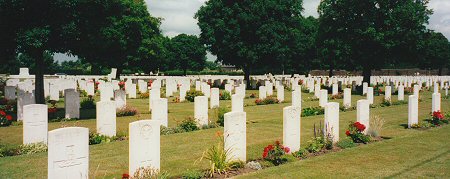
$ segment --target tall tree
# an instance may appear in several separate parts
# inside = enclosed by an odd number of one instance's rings
[[[78,26],[81,34],[74,48],[74,53],[84,58],[84,61],[103,66],[117,68],[117,79],[124,68],[139,66],[150,63],[147,59],[141,57],[147,51],[146,57],[153,52],[155,45],[153,43],[161,34],[159,27],[160,25],[160,19],[150,16],[144,0],[91,0],[84,3],[79,6],[79,11],[82,12]]]
[[[170,64],[173,64],[173,68],[183,70],[185,76],[187,73],[187,69],[191,70],[200,71],[205,67],[206,57],[206,50],[205,46],[201,43],[197,36],[184,34],[180,34],[172,38],[168,46],[169,58]]]
[[[276,0],[246,0],[238,1],[216,0],[209,0],[199,10],[194,17],[198,19],[198,24],[201,30],[200,38],[207,48],[212,54],[217,56],[217,60],[225,64],[232,64],[243,69],[245,74],[245,80],[249,81],[249,76],[255,68],[282,68],[286,59],[292,58],[292,54],[295,36],[294,29],[297,29],[301,18],[302,4],[302,0],[286,0],[282,1]]]
[[[432,31],[429,31],[424,37],[423,43],[422,52],[423,59],[420,61],[419,66],[427,68],[439,69],[438,70],[439,75],[442,75],[442,69],[446,67],[449,67],[450,61],[450,43],[446,37],[441,33]]]
[[[366,0],[362,1],[358,0],[322,0],[318,9],[319,15],[321,39],[327,47],[326,53],[332,54],[328,59],[330,64],[336,63],[345,64],[345,68],[350,69],[362,69],[365,83],[369,81],[372,70],[380,68],[390,63],[394,64],[400,61],[409,60],[413,63],[414,57],[417,52],[420,36],[424,34],[426,30],[425,26],[428,22],[431,11],[427,9],[428,0]],[[340,54],[344,57],[335,57]],[[348,53],[349,58],[345,57]]]
[[[6,56],[6,61],[13,62],[19,53],[25,54],[34,60],[36,69],[35,78],[35,93],[36,103],[41,104],[45,103],[44,95],[43,74],[48,70],[44,60],[46,53],[65,52],[69,51],[67,44],[77,33],[76,27],[74,26],[78,12],[74,11],[77,2],[58,0],[26,1],[28,0],[2,0],[0,4],[1,9],[0,14],[2,18],[2,29],[5,29],[7,36],[2,35],[2,40],[5,40],[7,49],[1,50]]]

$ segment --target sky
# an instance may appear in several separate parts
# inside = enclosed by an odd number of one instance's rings
[[[182,33],[193,35],[200,35],[200,30],[197,25],[197,21],[194,17],[194,15],[197,11],[207,0],[145,0],[149,11],[152,16],[164,18],[163,19],[161,26],[164,35],[172,37]],[[430,18],[428,27],[434,30],[443,33],[450,40],[450,0],[431,0],[428,8],[433,9],[434,13]],[[312,16],[317,17],[318,15],[317,10],[320,0],[304,0],[303,3],[304,9],[303,16]],[[55,55],[55,59],[59,61],[71,60],[75,60],[77,57],[67,57],[61,54]],[[210,54],[208,54],[208,60],[213,60],[216,58]]]

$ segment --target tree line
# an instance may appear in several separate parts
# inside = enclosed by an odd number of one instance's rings
[[[92,74],[102,74],[104,70],[112,67],[118,69],[117,77],[124,71],[147,72],[153,71],[180,70],[185,73],[189,70],[199,71],[212,64],[206,61],[206,50],[217,56],[217,62],[234,65],[244,71],[246,80],[251,74],[274,73],[296,73],[305,74],[314,69],[327,69],[332,76],[335,69],[363,70],[364,81],[368,81],[372,70],[383,68],[415,67],[441,69],[448,66],[450,58],[450,44],[443,34],[427,29],[428,20],[433,11],[427,8],[428,0],[322,0],[318,8],[319,18],[303,16],[303,0],[245,0],[241,1],[209,0],[194,14],[202,33],[198,36],[182,34],[172,38],[163,36],[160,27],[162,19],[152,16],[148,10],[144,0],[42,0],[38,1],[20,0],[0,0],[0,45],[1,73],[16,74],[19,66],[31,67],[36,75],[36,101],[43,104],[43,72],[62,70],[88,71]],[[56,64],[51,57],[55,53],[63,53],[79,56],[79,61]]]

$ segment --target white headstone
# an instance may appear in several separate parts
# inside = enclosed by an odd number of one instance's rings
[[[204,125],[208,125],[209,121],[208,120],[208,98],[205,96],[196,96],[194,99],[194,117],[197,121],[200,126]]]
[[[232,96],[232,111],[235,112],[244,112],[243,109],[244,108],[243,105],[244,105],[243,103],[243,99],[240,95],[236,94],[235,94],[233,95]]]
[[[112,84],[108,82],[106,82],[100,85],[101,86],[100,91],[100,101],[110,101],[112,97],[114,97]]]
[[[386,86],[385,89],[385,98],[383,98],[387,101],[391,101],[391,94],[392,94],[391,90],[391,86]]]
[[[246,161],[246,112],[229,112],[224,114],[224,142],[225,140],[224,146],[226,150],[230,150],[230,152],[227,156],[227,160],[232,161]]]
[[[127,86],[129,94],[128,92],[129,97],[128,95],[128,97],[131,99],[135,99],[136,97],[136,84],[130,84],[132,85]]]
[[[24,110],[23,117],[23,144],[27,144],[43,142],[43,143],[47,144],[48,122],[48,109],[47,105],[39,104],[31,104],[29,105],[25,105],[23,109]]]
[[[351,106],[351,90],[350,88],[346,88],[342,91],[344,92],[343,103],[343,107],[348,108],[352,107]]]
[[[374,95],[373,91],[373,87],[368,87],[367,90],[367,99],[371,105],[372,103],[373,105],[374,101],[373,95]]]
[[[151,169],[160,170],[160,124],[158,120],[140,120],[130,123],[129,124],[129,174],[133,176],[135,172],[139,169]]]
[[[78,92],[73,89],[66,89],[64,93],[65,95],[65,101],[64,99],[65,107],[65,118],[70,119],[79,119],[80,117],[80,97]]]
[[[267,94],[266,90],[266,86],[260,86],[259,89],[259,94],[258,99],[261,99],[262,100],[266,98],[266,94]]]
[[[232,90],[233,88],[232,84],[225,84],[225,91],[230,92],[228,93],[232,94]]]
[[[439,93],[433,93],[432,96],[432,110],[431,112],[441,111],[441,94]]]
[[[52,130],[48,134],[48,179],[60,179],[62,178],[67,179],[87,179],[89,174],[89,129],[80,127],[69,127]]]
[[[35,104],[35,99],[33,94],[31,93],[20,91],[18,92],[17,109],[17,120],[19,121],[23,120],[23,108],[25,105],[34,104]]]
[[[124,108],[126,105],[126,92],[123,90],[119,89],[114,91],[114,99],[116,104],[116,108],[119,109]]]
[[[408,128],[412,128],[410,127],[414,124],[418,124],[418,97],[414,95],[410,95],[409,97],[408,104]]]
[[[337,95],[338,93],[338,84],[333,84],[332,87],[332,95]]]
[[[339,140],[339,103],[335,102],[330,102],[325,105],[325,115],[324,113],[325,118],[324,122],[325,128],[325,133],[327,136],[332,138],[333,143],[338,142]]]
[[[369,130],[370,120],[370,105],[368,100],[361,99],[363,100],[357,100],[357,121],[366,126],[366,128],[364,132],[365,133],[367,134],[368,128]]]
[[[302,102],[301,95],[301,89],[299,85],[298,87],[293,90],[295,91],[292,91],[292,106],[297,107],[301,107]]]
[[[160,98],[161,94],[160,92],[160,88],[153,88],[150,90],[149,101],[149,111],[153,110],[152,109],[152,99],[155,99]]]
[[[328,102],[328,91],[326,90],[320,90],[319,105],[319,106],[324,107],[325,107],[325,106]]]
[[[299,107],[292,106],[288,106],[284,108],[283,109],[283,144],[284,146],[289,148],[291,152],[299,151],[300,147],[300,141],[301,121],[300,123],[301,108]]]
[[[419,99],[420,98],[419,94],[420,96],[419,91],[420,93],[420,86],[416,84],[415,86],[414,84],[413,91],[414,91],[413,95],[417,97]]]
[[[114,101],[101,101],[96,103],[96,116],[97,120],[96,123],[97,133],[107,136],[111,137],[116,135],[116,105]]]
[[[402,85],[401,84],[398,88],[398,101],[403,101],[404,99],[404,86]]]
[[[211,88],[210,102],[210,106],[211,110],[213,108],[217,108],[219,107],[219,103],[220,95],[219,88]]]
[[[283,102],[284,100],[284,86],[280,85],[281,86],[277,86],[277,98],[279,102]]]
[[[153,106],[152,115],[151,113],[152,120],[159,120],[161,125],[168,127],[168,102],[167,98],[157,98],[152,100],[153,102]]]

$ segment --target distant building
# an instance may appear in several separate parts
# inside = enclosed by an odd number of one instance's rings
[[[220,71],[227,72],[234,72],[239,71],[241,70],[236,67],[237,66],[231,65],[223,65],[223,64],[218,67],[220,67]]]

